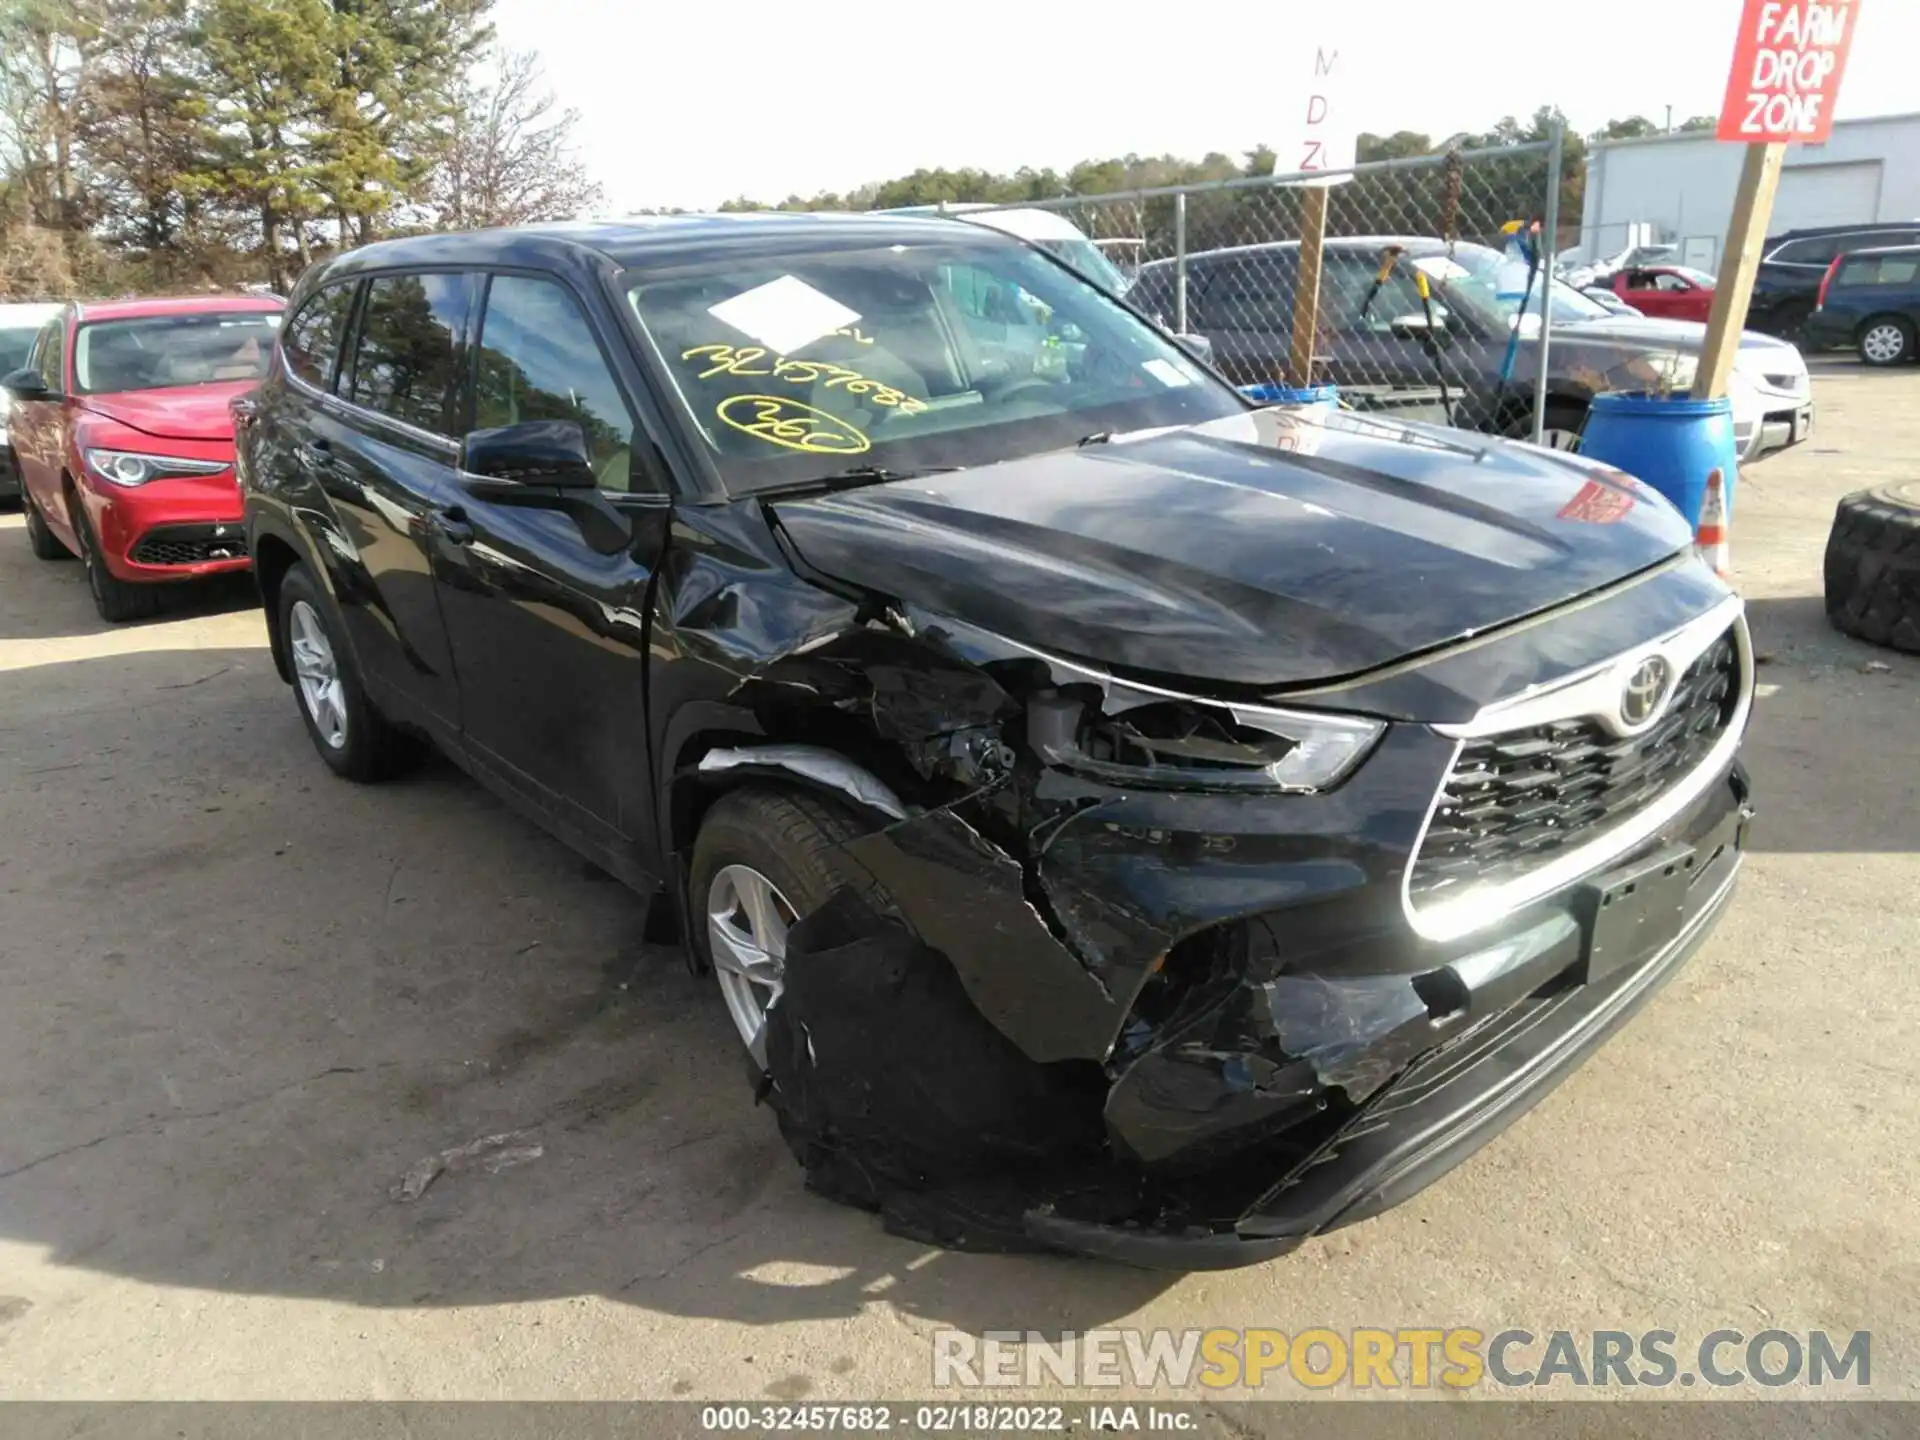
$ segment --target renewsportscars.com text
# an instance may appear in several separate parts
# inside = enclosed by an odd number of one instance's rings
[[[1574,1332],[1560,1329],[1358,1328],[1168,1330],[1102,1329],[1076,1333],[935,1331],[931,1379],[937,1388],[1077,1386],[1152,1389],[1300,1387],[1321,1390],[1343,1385],[1358,1390],[1508,1388],[1831,1386],[1864,1389],[1871,1384],[1871,1333],[1714,1330],[1691,1342],[1668,1330]]]

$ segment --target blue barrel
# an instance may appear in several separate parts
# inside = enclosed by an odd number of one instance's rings
[[[1306,387],[1298,387],[1269,383],[1263,383],[1241,387],[1241,393],[1264,404],[1294,407],[1308,407],[1330,410],[1338,408],[1339,387],[1330,384]]]
[[[1639,479],[1668,499],[1697,530],[1709,474],[1717,468],[1721,473],[1723,498],[1729,520],[1734,506],[1737,467],[1730,399],[1723,397],[1709,400],[1618,392],[1598,395],[1592,402],[1579,447],[1580,455],[1607,463]]]

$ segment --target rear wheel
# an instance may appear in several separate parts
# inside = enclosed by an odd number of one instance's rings
[[[79,543],[90,592],[99,615],[109,622],[120,623],[150,618],[159,613],[164,600],[158,585],[129,584],[116,577],[108,570],[85,510],[78,498],[70,496],[68,504],[71,524]]]
[[[1548,448],[1569,452],[1577,451],[1587,415],[1587,407],[1576,401],[1548,401],[1541,443]],[[1510,421],[1505,431],[1508,438],[1531,440],[1533,415],[1530,409]]]
[[[1857,344],[1860,357],[1867,365],[1878,367],[1891,366],[1912,359],[1915,352],[1915,338],[1912,324],[1899,316],[1880,316],[1868,321],[1860,330]]]
[[[73,558],[70,552],[48,526],[31,493],[23,484],[22,491],[22,505],[31,553],[38,559],[51,561]]]
[[[303,721],[320,757],[340,776],[360,782],[388,779],[418,761],[426,747],[423,740],[390,724],[371,704],[331,606],[306,568],[296,564],[280,580],[276,623],[293,674],[294,688]]]

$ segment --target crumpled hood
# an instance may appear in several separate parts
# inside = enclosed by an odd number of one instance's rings
[[[156,437],[195,440],[231,440],[234,434],[229,402],[259,385],[258,379],[79,396],[85,409]]]
[[[770,508],[803,562],[823,574],[984,627],[1023,644],[1132,672],[1263,688],[1295,686],[1355,674],[1569,601],[1664,559],[1692,542],[1684,520],[1630,477],[1594,464],[1440,428],[1389,424],[1343,413],[1325,424],[1266,409],[1199,426],[814,498],[774,500]]]

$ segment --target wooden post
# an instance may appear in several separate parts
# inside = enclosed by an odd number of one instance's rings
[[[1728,235],[1727,248],[1718,271],[1705,341],[1692,393],[1695,399],[1723,396],[1738,347],[1770,219],[1786,146],[1782,143],[1758,143],[1747,147]]]
[[[1328,205],[1328,185],[1311,183],[1303,188],[1303,214],[1294,304],[1288,383],[1301,387],[1311,386],[1323,249]]]

